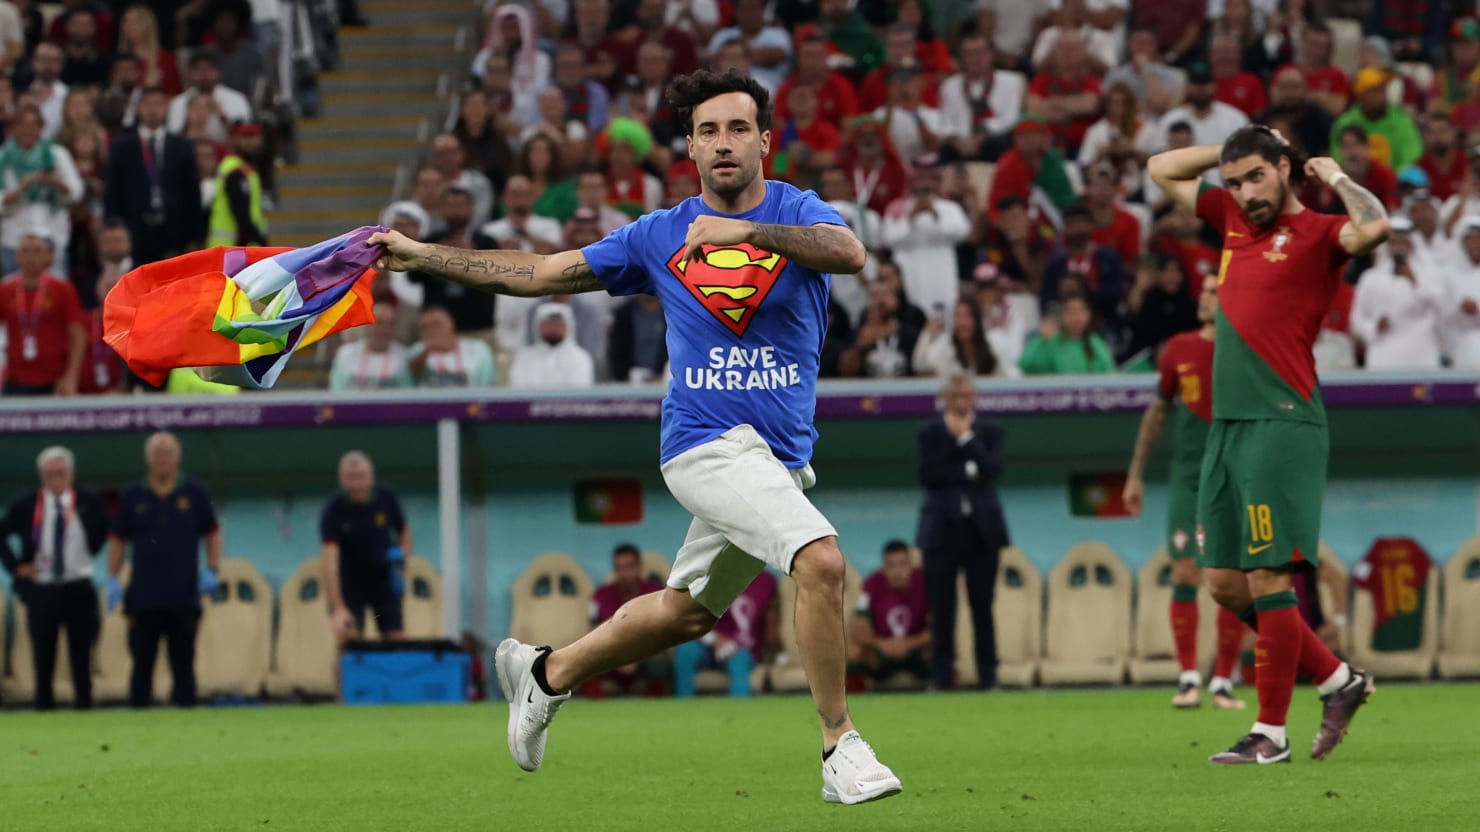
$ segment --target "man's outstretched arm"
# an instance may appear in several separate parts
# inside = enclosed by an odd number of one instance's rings
[[[702,256],[702,245],[730,246],[748,243],[762,250],[778,254],[815,271],[837,274],[855,274],[862,271],[867,254],[863,245],[851,229],[844,226],[825,224],[798,226],[759,223],[703,214],[691,223],[686,234],[686,259]]]
[[[377,263],[377,269],[395,271],[417,271],[490,293],[527,297],[582,293],[606,288],[586,262],[581,250],[571,250],[549,255],[541,255],[509,250],[471,250],[417,242],[395,231],[375,233],[368,242],[386,246],[386,254]]]

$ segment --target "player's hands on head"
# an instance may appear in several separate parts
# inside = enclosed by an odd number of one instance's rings
[[[753,224],[747,221],[709,215],[701,215],[689,224],[686,235],[684,259],[692,262],[705,260],[702,245],[708,245],[716,247],[734,246],[748,241]]]
[[[1122,496],[1123,504],[1131,516],[1139,516],[1143,510],[1144,498],[1144,482],[1138,478],[1128,477],[1124,486]]]
[[[1306,162],[1305,169],[1307,175],[1317,178],[1322,182],[1329,185],[1335,176],[1343,172],[1338,162],[1329,157],[1313,157]]]
[[[380,245],[385,247],[385,254],[376,261],[376,270],[404,272],[413,270],[415,259],[418,255],[422,244],[395,230],[374,233],[366,242],[371,245]]]

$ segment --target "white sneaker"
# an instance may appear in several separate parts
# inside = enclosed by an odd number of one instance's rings
[[[834,751],[822,764],[822,799],[831,803],[856,804],[888,797],[902,792],[901,782],[888,767],[879,762],[871,746],[863,740],[857,731],[850,731],[841,737]]]
[[[508,747],[517,764],[526,771],[537,771],[542,763],[546,744],[548,726],[561,706],[572,697],[570,693],[553,697],[545,693],[532,676],[531,667],[538,656],[549,651],[548,647],[538,648],[505,638],[495,650],[495,668],[500,687],[510,709],[507,731]]]

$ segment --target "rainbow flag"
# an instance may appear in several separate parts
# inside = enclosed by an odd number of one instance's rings
[[[104,340],[118,352],[134,373],[154,385],[162,385],[173,368],[220,367],[209,374],[213,380],[258,389],[270,388],[276,382],[292,353],[339,331],[374,322],[371,294],[372,265],[384,249],[366,242],[380,227],[366,226],[336,238],[301,249],[262,247],[217,247],[145,265],[126,273],[104,303]]]

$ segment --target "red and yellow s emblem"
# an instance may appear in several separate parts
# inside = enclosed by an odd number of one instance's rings
[[[680,247],[670,258],[667,264],[671,272],[711,314],[735,334],[742,336],[789,261],[782,255],[761,250],[747,243],[726,247],[704,246],[706,261],[692,262],[682,259],[686,249]]]

